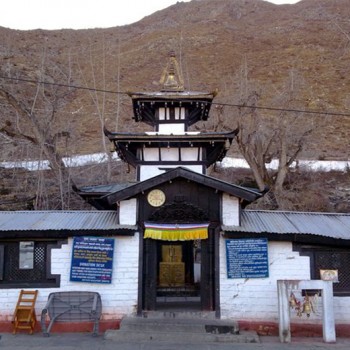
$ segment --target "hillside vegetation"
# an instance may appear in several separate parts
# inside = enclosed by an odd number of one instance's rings
[[[284,109],[310,111],[314,113],[293,112],[288,135],[296,137],[307,129],[311,131],[304,140],[299,158],[349,160],[350,135],[350,9],[348,0],[304,0],[294,5],[276,5],[260,0],[194,0],[185,3],[180,2],[130,25],[105,29],[73,30],[43,30],[19,31],[0,27],[0,89],[0,148],[2,160],[33,159],[46,159],[52,149],[63,155],[108,152],[109,146],[102,133],[104,124],[111,130],[139,132],[148,128],[133,121],[128,91],[156,91],[160,89],[159,80],[170,50],[175,51],[183,73],[186,90],[218,91],[211,120],[195,127],[207,130],[236,127],[241,109],[236,106],[250,102],[249,97],[254,92],[258,97],[256,105],[273,109],[260,109],[256,121],[256,133],[263,133],[291,117],[288,113],[274,109]],[[114,166],[107,179],[101,170],[78,172],[73,180],[78,185],[118,181],[128,177],[124,166]],[[34,181],[32,190],[36,196],[41,185],[47,188],[60,181],[60,177],[52,176],[52,183],[43,185],[43,175],[40,180]],[[241,155],[235,143],[230,150],[230,155]],[[44,81],[52,85],[37,85],[33,81]],[[342,181],[342,189],[348,182],[348,173]],[[335,205],[318,208],[335,211]],[[39,206],[39,200],[37,207],[52,208],[59,204]],[[37,128],[48,133],[39,137]],[[222,119],[218,119],[218,107],[225,109],[220,111]],[[297,207],[287,204],[286,209]]]

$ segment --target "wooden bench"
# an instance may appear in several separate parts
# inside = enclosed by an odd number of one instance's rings
[[[99,322],[102,310],[102,304],[100,294],[96,292],[78,291],[70,291],[68,292],[54,292],[49,295],[47,303],[41,314],[41,324],[43,335],[48,337],[51,329],[55,322],[93,322],[93,336],[98,336]],[[50,321],[47,328],[47,316],[49,317]]]

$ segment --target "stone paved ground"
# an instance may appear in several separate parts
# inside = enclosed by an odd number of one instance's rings
[[[262,349],[277,350],[346,350],[350,350],[350,338],[338,338],[336,344],[325,344],[321,338],[294,338],[290,344],[281,344],[277,337],[261,337],[261,343],[255,344],[231,344],[227,343],[195,344],[189,344],[159,343],[150,341],[137,343],[120,343],[113,341],[104,339],[103,335],[95,337],[87,333],[53,333],[47,338],[38,333],[32,335],[22,334],[13,335],[8,333],[3,333],[0,342],[0,349],[37,350],[75,350],[77,349],[90,350],[179,350],[183,349],[190,350],[258,350]]]

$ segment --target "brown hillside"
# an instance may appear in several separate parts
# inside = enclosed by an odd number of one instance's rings
[[[217,88],[220,92],[215,102],[237,103],[240,93],[242,63],[246,64],[246,73],[250,88],[259,89],[261,95],[260,106],[285,107],[278,104],[278,95],[292,72],[298,77],[299,88],[295,108],[350,113],[350,99],[348,94],[350,87],[349,63],[350,55],[350,8],[347,0],[305,0],[293,5],[276,5],[260,0],[194,0],[188,3],[180,2],[131,25],[106,29],[43,31],[45,30],[21,31],[0,28],[1,46],[1,75],[68,84],[114,91],[157,89],[160,76],[168,51],[173,48],[177,54],[183,70],[187,89],[211,91]],[[105,94],[79,90],[71,90],[64,104],[58,108],[55,128],[69,132],[71,137],[64,145],[69,153],[85,153],[102,151],[101,120],[108,119],[109,128],[114,129],[118,111],[120,115],[118,126],[119,130],[142,127],[132,123],[129,99],[125,94]],[[349,145],[350,117],[315,115],[304,115],[320,123],[320,127],[305,147],[304,156],[315,158],[349,158]],[[19,96],[31,107],[36,91],[35,85],[21,82],[16,83],[2,79],[0,83],[16,89]],[[1,128],[5,126],[5,121],[23,128],[26,122],[22,120],[16,121],[14,113],[1,104]],[[6,144],[8,156],[15,157],[24,152],[10,152]],[[233,106],[229,113],[234,117],[237,112]]]
[[[349,159],[350,141],[350,9],[348,0],[304,0],[294,5],[276,5],[260,0],[193,0],[186,3],[180,2],[130,25],[105,29],[75,30],[44,30],[22,31],[0,27],[0,87],[12,94],[29,113],[34,112],[41,126],[54,136],[49,141],[56,144],[63,155],[102,152],[109,148],[102,131],[105,122],[109,130],[140,131],[146,127],[133,122],[131,104],[126,92],[131,91],[158,90],[160,76],[170,50],[174,50],[183,71],[186,89],[206,91],[219,90],[215,102],[234,105],[225,107],[225,127],[235,127],[238,111],[237,106],[251,90],[259,93],[258,106],[326,112],[331,114],[298,113],[289,130],[290,135],[297,135],[312,125],[313,131],[306,140],[301,157],[316,159]],[[3,160],[43,158],[42,147],[35,140],[35,132],[30,121],[0,96],[0,149]],[[257,130],[271,128],[289,113],[261,109],[259,113],[260,120]],[[61,85],[45,85],[45,91],[30,81],[43,81]],[[290,93],[293,86],[293,103],[285,104],[286,96]],[[216,118],[198,127],[214,128]],[[87,184],[81,175],[77,175],[77,184]],[[230,154],[239,154],[234,144]],[[77,89],[67,86],[80,86],[86,89]],[[111,91],[106,93],[92,89]],[[101,182],[106,180],[97,176]]]

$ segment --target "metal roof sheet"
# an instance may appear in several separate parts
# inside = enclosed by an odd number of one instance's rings
[[[261,233],[286,234],[304,234],[317,235],[339,239],[350,240],[350,214],[330,213],[299,212],[277,211],[243,210],[241,218],[241,226],[223,226],[221,230],[228,232]]]
[[[86,231],[91,230],[101,230],[99,231],[122,229],[136,230],[138,226],[128,225],[122,225],[118,224],[117,212],[113,211],[0,211],[0,231],[27,231],[68,230],[73,231],[78,230],[82,230]]]
[[[129,182],[125,183],[118,183],[105,185],[87,186],[80,187],[76,190],[79,192],[96,193],[113,193],[131,186],[135,184],[137,182]]]

